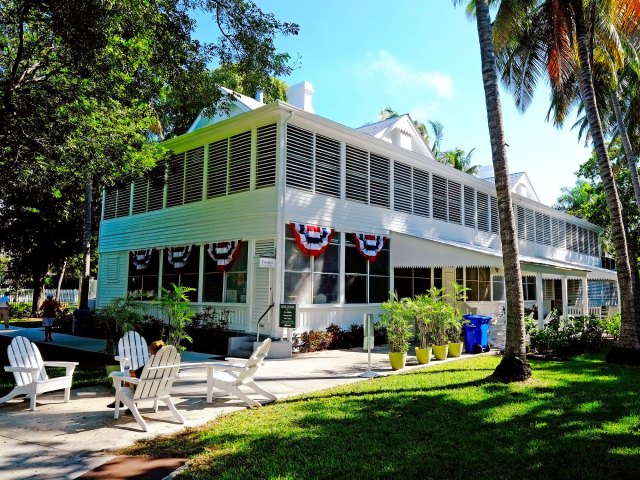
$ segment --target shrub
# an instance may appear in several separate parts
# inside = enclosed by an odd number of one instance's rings
[[[225,330],[228,328],[230,311],[225,308],[223,310],[219,311],[209,305],[201,311],[196,313],[191,320],[191,327],[196,328],[211,328]]]
[[[605,321],[593,316],[560,320],[555,314],[549,323],[542,330],[534,329],[529,332],[531,352],[550,358],[567,358],[571,356],[587,352],[596,352],[602,349],[604,343]]]
[[[13,302],[9,304],[9,317],[18,319],[22,318],[26,318],[31,316],[31,308],[32,304],[29,302]]]
[[[605,334],[611,338],[615,342],[618,338],[620,334],[621,322],[621,316],[620,311],[614,315],[606,318],[602,320],[602,324]]]
[[[330,334],[326,332],[312,330],[307,332],[303,332],[298,339],[298,353],[308,353],[318,351],[327,350],[330,343]]]
[[[345,348],[346,344],[345,339],[345,333],[340,326],[336,325],[332,323],[326,328],[326,332],[328,337],[328,349],[338,349]]]

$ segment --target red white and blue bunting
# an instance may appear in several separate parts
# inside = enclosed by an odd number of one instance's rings
[[[171,247],[167,249],[167,259],[169,263],[175,268],[179,269],[185,267],[191,254],[193,246],[189,245],[190,246]]]
[[[228,271],[239,256],[241,251],[242,244],[242,240],[235,240],[231,241],[226,241],[213,243],[209,243],[207,247],[207,252],[209,256],[216,264],[216,268],[218,272],[223,272]]]
[[[382,250],[385,242],[387,238],[383,236],[356,232],[357,233],[353,233],[354,239],[359,251],[368,261],[373,262],[377,260],[379,254]]]
[[[312,225],[300,223],[291,222],[290,226],[294,234],[295,239],[299,247],[306,255],[313,256],[317,256],[324,252],[329,245],[335,231],[333,228]]]
[[[131,252],[132,258],[132,262],[134,266],[136,271],[145,270],[149,266],[154,250],[152,247],[151,249],[147,249],[135,250]]]

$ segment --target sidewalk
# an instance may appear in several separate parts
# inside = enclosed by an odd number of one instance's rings
[[[117,421],[113,417],[113,411],[105,406],[113,400],[113,389],[107,386],[90,387],[72,390],[70,403],[63,403],[63,391],[38,396],[36,411],[28,411],[28,402],[17,400],[0,405],[0,447],[3,453],[0,462],[3,480],[32,478],[45,479],[75,478],[113,458],[107,451],[128,446],[138,440],[176,432],[187,426],[201,425],[227,412],[246,408],[244,403],[217,390],[212,404],[206,404],[206,368],[186,370],[174,385],[172,396],[178,409],[185,418],[185,425],[178,424],[165,406],[161,406],[157,414],[142,404],[141,413],[148,422],[149,432],[143,432],[131,415],[121,416]],[[364,380],[357,375],[367,370],[367,353],[361,349],[335,350],[297,355],[290,359],[267,360],[255,379],[266,390],[281,398],[315,391]],[[104,349],[104,341],[54,333],[54,344],[83,350],[100,351]],[[377,347],[371,356],[373,369],[383,375],[395,373],[390,368],[386,350]],[[0,335],[14,336],[22,335],[36,342],[42,342],[43,333],[41,328],[20,329],[12,327],[9,331],[0,329]],[[209,360],[210,354],[184,352],[183,362],[200,362]],[[409,357],[408,366],[402,372],[424,367],[417,364],[414,357]]]

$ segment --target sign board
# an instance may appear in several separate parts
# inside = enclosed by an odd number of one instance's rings
[[[363,349],[373,349],[374,345],[374,327],[373,314],[365,314],[363,319],[364,323],[364,342]]]
[[[275,268],[275,258],[264,257],[260,257],[259,260],[259,267],[264,268]]]
[[[296,328],[296,304],[280,304],[279,315],[279,327],[286,328]]]

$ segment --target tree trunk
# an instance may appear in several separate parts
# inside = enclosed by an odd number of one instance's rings
[[[41,306],[44,301],[44,287],[45,279],[44,275],[39,274],[35,274],[32,279],[33,286],[32,307],[32,316],[35,317],[37,312]]]
[[[83,246],[84,268],[80,288],[79,309],[85,310],[88,309],[88,295],[90,271],[91,245],[92,204],[93,186],[93,180],[89,175],[86,180],[84,208],[83,237]]]
[[[629,171],[632,181],[635,199],[637,208],[640,208],[640,182],[639,182],[635,156],[630,142],[619,99],[615,91],[611,95],[620,137],[622,142],[628,165]]]
[[[507,310],[507,327],[504,357],[493,376],[504,381],[520,381],[530,377],[531,371],[526,358],[524,314],[524,304],[518,245],[509,178],[507,157],[497,79],[497,74],[492,39],[492,28],[487,0],[477,0],[475,4],[482,65],[482,72],[494,171],[500,221],[500,235],[502,244],[503,262],[505,275]]]
[[[626,236],[623,222],[622,209],[605,144],[601,121],[596,103],[589,58],[589,43],[588,36],[585,26],[581,0],[575,0],[574,4],[576,13],[576,28],[580,66],[579,79],[581,93],[589,125],[601,180],[603,184],[606,202],[612,229],[612,238],[616,253],[616,263],[620,296],[621,315],[622,323],[618,346],[625,349],[640,349],[640,345],[636,328],[636,313],[634,288],[629,261]]]
[[[60,297],[61,286],[64,276],[66,268],[67,262],[66,258],[65,260],[59,277],[55,298],[56,301],[59,301]]]

